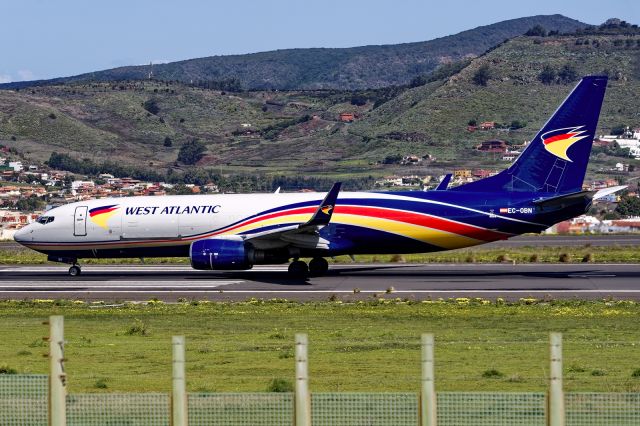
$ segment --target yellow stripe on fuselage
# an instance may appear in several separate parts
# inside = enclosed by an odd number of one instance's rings
[[[387,219],[356,215],[346,214],[334,214],[332,217],[332,222],[365,227],[395,234],[447,249],[456,249],[480,244],[484,242],[476,239],[448,232],[422,226]]]

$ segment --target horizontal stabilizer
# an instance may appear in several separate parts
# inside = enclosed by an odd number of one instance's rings
[[[581,191],[563,195],[535,200],[533,202],[535,205],[543,207],[552,207],[570,204],[579,200],[586,199],[593,200],[597,200],[624,189],[628,186],[617,186],[615,187],[606,188],[598,191]]]
[[[600,190],[595,193],[593,197],[593,200],[597,200],[625,189],[629,186],[625,185],[620,185],[622,186],[618,186],[606,188]]]

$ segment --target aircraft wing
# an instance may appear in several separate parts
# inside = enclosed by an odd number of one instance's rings
[[[320,236],[319,231],[330,222],[341,186],[341,182],[336,182],[326,195],[310,219],[305,223],[294,225],[284,228],[246,235],[245,240],[250,242],[258,248],[271,248],[282,246],[290,245],[301,248],[318,249],[328,249],[330,242]]]

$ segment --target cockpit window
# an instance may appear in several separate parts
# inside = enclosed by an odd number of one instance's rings
[[[45,225],[54,221],[55,218],[52,216],[42,216],[37,219],[38,224],[39,223]]]

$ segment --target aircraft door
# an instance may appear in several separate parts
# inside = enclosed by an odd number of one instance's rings
[[[74,236],[86,236],[87,234],[86,228],[87,214],[88,206],[79,206],[81,207],[76,207],[74,217]]]

